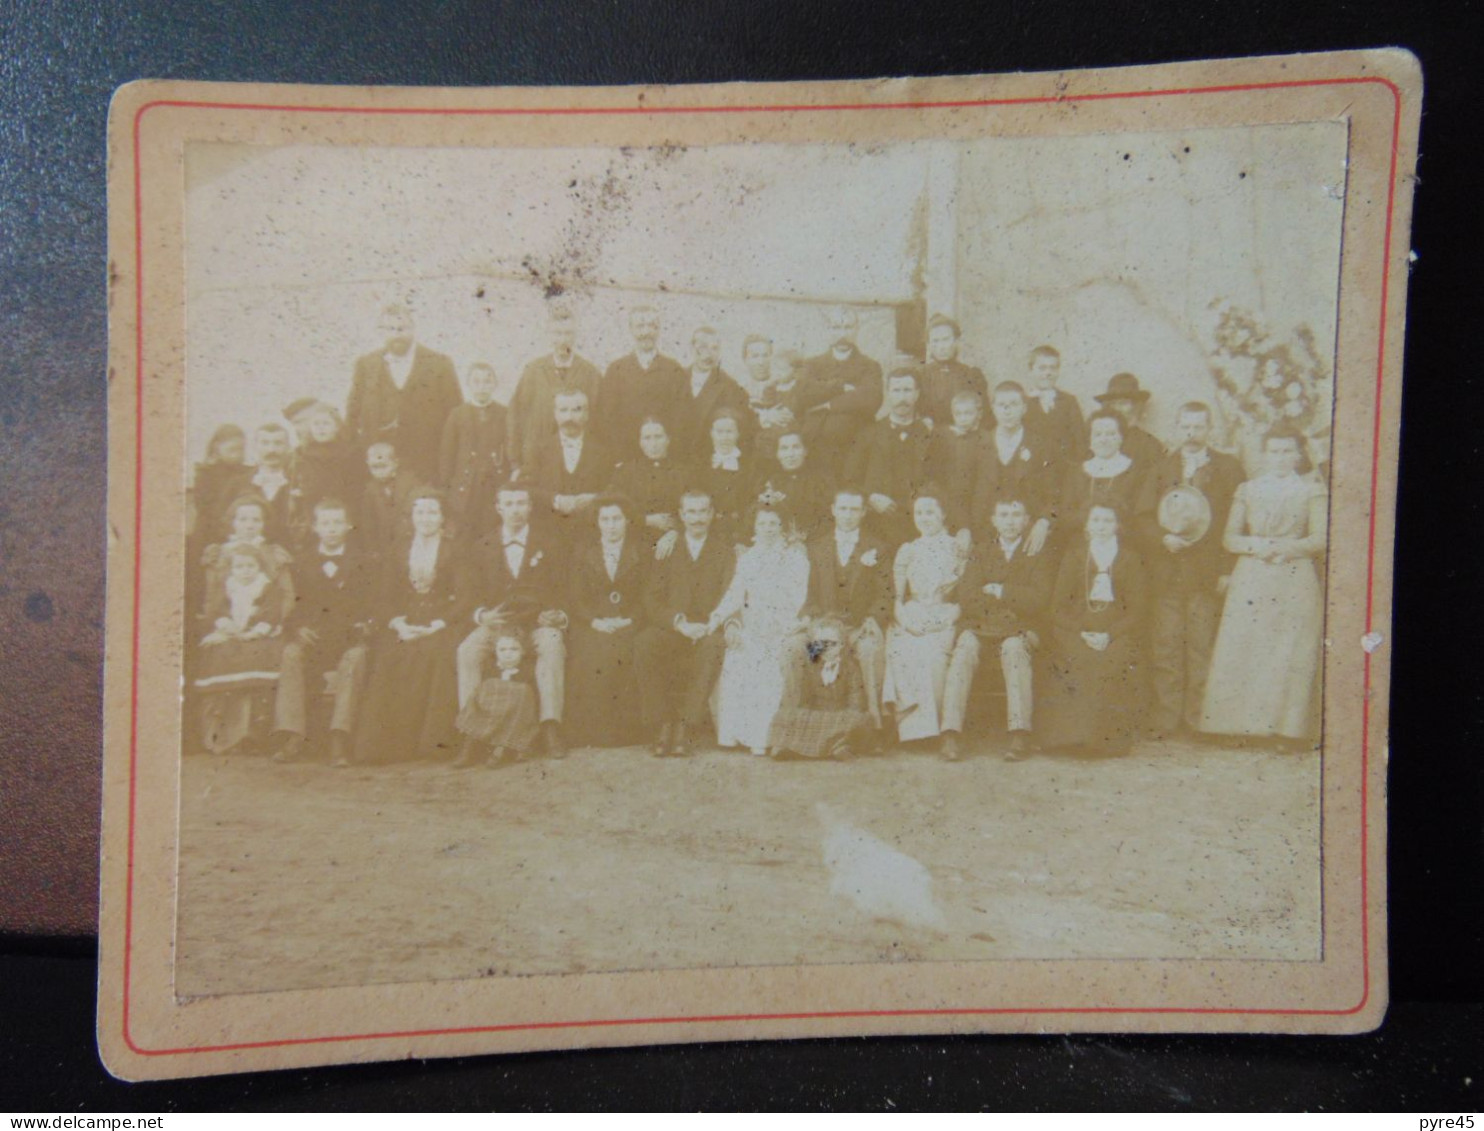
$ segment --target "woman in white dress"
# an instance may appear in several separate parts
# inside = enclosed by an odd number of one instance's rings
[[[783,518],[774,510],[762,508],[755,513],[753,545],[741,552],[732,582],[708,621],[708,633],[725,627],[727,649],[718,686],[716,713],[719,746],[744,746],[758,756],[767,754],[768,735],[782,698],[785,678],[781,662],[786,638],[802,624],[801,612],[807,598],[809,566],[805,550],[785,540]]]
[[[926,492],[914,499],[913,518],[920,537],[900,547],[894,563],[895,604],[894,621],[886,636],[886,672],[881,702],[895,707],[898,736],[903,741],[935,737],[939,734],[947,671],[961,607],[951,599],[964,567],[963,549],[945,527],[945,513],[939,498]]]
[[[1319,682],[1323,617],[1323,595],[1318,562],[1326,549],[1327,503],[1324,485],[1312,477],[1302,434],[1280,426],[1269,432],[1262,443],[1266,471],[1242,484],[1235,494],[1224,537],[1224,548],[1239,556],[1230,581],[1208,675],[1200,730],[1213,734],[1271,737],[1309,742],[1318,737]]]

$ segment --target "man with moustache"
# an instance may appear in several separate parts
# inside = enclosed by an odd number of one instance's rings
[[[556,395],[561,392],[583,392],[591,405],[595,402],[601,377],[597,367],[575,352],[576,320],[566,307],[552,310],[548,329],[552,352],[528,363],[522,372],[508,408],[508,458],[519,468],[533,466],[537,448],[556,433],[554,408]]]
[[[555,529],[565,545],[570,545],[574,528],[582,516],[612,480],[615,464],[607,449],[589,430],[589,408],[586,394],[578,390],[557,393],[554,404],[555,434],[538,446],[531,470],[520,478],[531,485],[544,508],[548,508],[555,521]]]
[[[660,320],[658,313],[652,306],[635,306],[629,313],[629,323],[635,346],[633,351],[610,364],[599,385],[595,410],[602,437],[620,461],[639,456],[639,435],[642,422],[650,416],[662,421],[673,436],[676,406],[687,381],[686,371],[678,362],[658,351]]]
[[[1211,407],[1200,401],[1182,404],[1177,415],[1177,448],[1162,457],[1146,480],[1138,503],[1136,524],[1154,596],[1150,632],[1154,703],[1149,722],[1153,736],[1167,736],[1199,728],[1206,678],[1219,620],[1224,583],[1235,560],[1221,545],[1233,497],[1244,476],[1239,460],[1209,447],[1212,418]],[[1209,508],[1211,518],[1205,529],[1169,529],[1170,509],[1161,515],[1161,502],[1172,492],[1182,488],[1199,492]]]
[[[721,671],[726,647],[724,632],[708,633],[708,620],[729,586],[737,559],[730,544],[711,532],[714,515],[711,499],[704,491],[688,490],[681,496],[679,509],[683,532],[669,556],[657,562],[646,593],[647,626],[635,644],[642,718],[646,729],[656,736],[651,751],[661,757],[689,755],[709,713],[709,700]]]
[[[441,439],[448,414],[464,400],[454,366],[448,357],[415,342],[413,318],[405,306],[393,305],[384,308],[379,326],[386,335],[385,346],[357,359],[347,404],[346,423],[358,451],[364,451],[375,442],[393,442],[402,466],[426,483],[437,483]]]
[[[844,470],[845,461],[858,434],[875,419],[883,401],[882,366],[857,349],[858,317],[853,310],[840,306],[828,314],[830,345],[825,352],[806,361],[800,384],[800,402],[806,413],[805,440],[822,464],[837,476]]]
[[[932,428],[917,413],[921,385],[916,371],[908,367],[894,370],[888,379],[886,396],[887,416],[866,426],[858,436],[846,470],[846,481],[860,483],[865,491],[873,528],[894,549],[917,536],[911,514],[913,498],[926,482]]]
[[[748,405],[747,395],[738,383],[720,368],[721,343],[717,331],[709,326],[701,326],[692,335],[692,361],[683,391],[673,409],[675,419],[674,440],[676,457],[682,462],[698,463],[710,456],[709,426],[720,409],[734,409],[743,433],[739,438],[739,446],[745,448],[749,442],[751,429],[744,425],[754,419]]]

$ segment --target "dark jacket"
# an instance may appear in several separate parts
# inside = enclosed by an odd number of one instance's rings
[[[678,615],[689,621],[705,622],[716,607],[731,581],[737,559],[731,544],[713,528],[709,533],[698,559],[692,562],[683,530],[669,558],[655,564],[646,595],[646,609],[650,623],[657,628],[672,628]]]
[[[522,372],[508,408],[507,424],[509,460],[522,467],[533,463],[538,445],[556,434],[555,399],[559,392],[582,392],[587,395],[590,413],[596,412],[600,375],[596,367],[584,358],[574,355],[569,366],[560,369],[551,354],[529,362]]]
[[[412,365],[403,388],[396,388],[381,349],[357,359],[347,406],[346,421],[360,453],[379,440],[393,443],[401,465],[427,482],[435,482],[443,428],[449,413],[464,400],[453,364],[447,356],[416,344]]]
[[[957,589],[961,613],[960,626],[989,637],[1004,638],[1028,630],[1039,631],[1044,627],[1054,579],[1052,561],[1045,555],[1030,555],[1025,552],[1024,539],[1008,562],[997,536],[991,536],[989,540],[976,547]],[[983,586],[994,583],[1004,587],[1000,598],[983,593]]]
[[[840,361],[829,351],[807,360],[799,383],[798,402],[805,411],[804,437],[811,450],[817,446],[837,462],[843,458],[858,433],[874,420],[883,400],[884,389],[881,364],[854,349],[844,361]]]
[[[890,623],[894,607],[893,554],[884,541],[862,530],[848,565],[842,569],[839,564],[834,529],[832,525],[808,541],[807,550],[810,566],[808,594],[804,611],[805,616],[836,615],[853,628],[873,617],[883,629]]]
[[[1163,457],[1144,480],[1136,507],[1137,529],[1154,592],[1205,590],[1213,591],[1218,577],[1231,571],[1236,558],[1224,550],[1222,542],[1235,491],[1245,477],[1240,461],[1231,455],[1209,449],[1209,461],[1196,471],[1191,484],[1205,496],[1211,508],[1211,523],[1205,535],[1193,545],[1177,553],[1171,553],[1163,544],[1164,531],[1158,521],[1158,504],[1167,492],[1183,483],[1183,461],[1178,449]]]
[[[386,630],[392,620],[400,616],[412,625],[427,625],[440,619],[456,633],[463,624],[469,611],[470,576],[463,549],[449,533],[443,533],[435,561],[432,584],[427,592],[419,592],[411,582],[409,566],[412,538],[399,539],[381,563],[382,578],[381,591],[375,618],[377,629]]]
[[[1051,414],[1046,413],[1034,391],[1027,391],[1027,410],[1023,424],[1041,439],[1043,447],[1056,463],[1077,463],[1088,456],[1087,434],[1082,410],[1076,398],[1060,388],[1056,394]]]
[[[505,476],[505,458],[507,446],[507,411],[496,402],[482,406],[466,403],[456,407],[447,417],[441,438],[439,466],[440,480],[447,488],[452,509],[459,515],[467,513],[473,503],[494,495],[497,486]]]
[[[709,430],[713,414],[724,408],[733,410],[739,419],[739,446],[746,450],[750,447],[756,422],[748,404],[747,394],[737,382],[718,367],[709,374],[698,395],[691,395],[689,371],[684,373],[681,388],[673,406],[675,424],[672,431],[671,452],[678,460],[697,463],[709,457],[711,447]],[[635,428],[635,441],[639,437]]]
[[[918,407],[919,412],[932,420],[936,429],[947,429],[952,423],[951,403],[954,397],[961,392],[970,392],[976,395],[986,411],[989,403],[988,384],[982,370],[954,359],[946,362],[929,361],[919,369],[922,393]]]
[[[1044,439],[1025,427],[1022,442],[1007,464],[1001,464],[993,430],[987,432],[988,442],[983,449],[984,457],[977,474],[973,515],[974,529],[980,538],[988,539],[992,533],[991,521],[997,501],[1017,500],[1025,504],[1030,520],[1047,517],[1054,507],[1058,492],[1057,465],[1053,451]]]
[[[955,531],[971,524],[974,519],[975,494],[980,473],[986,460],[995,458],[993,444],[983,428],[961,435],[949,427],[935,427],[929,444],[927,475],[941,490],[949,529]]]
[[[678,398],[685,389],[687,374],[676,360],[658,353],[648,370],[641,367],[636,354],[630,353],[611,363],[599,384],[597,404],[593,406],[591,415],[600,436],[620,460],[639,454],[639,435],[643,419],[652,415],[664,422],[672,438],[672,453],[678,455],[678,450],[674,447]]]
[[[286,633],[295,634],[300,628],[308,628],[319,637],[318,649],[342,652],[359,639],[359,627],[371,618],[377,580],[375,557],[360,543],[348,540],[340,555],[326,556],[320,552],[317,541],[311,538],[295,558],[296,585],[295,600],[285,623]]]
[[[584,541],[571,557],[571,584],[566,609],[573,624],[587,625],[596,620],[617,617],[632,619],[634,630],[645,624],[645,590],[654,561],[646,543],[631,529],[624,540],[615,577],[609,578],[604,562],[601,542],[596,537]]]
[[[532,523],[526,529],[525,553],[519,577],[512,574],[505,554],[503,527],[498,527],[480,539],[473,550],[474,594],[471,606],[487,610],[501,608],[514,621],[529,627],[540,612],[561,609],[568,590],[567,557],[555,540]]]

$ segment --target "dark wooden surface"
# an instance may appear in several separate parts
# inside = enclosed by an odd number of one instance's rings
[[[0,12],[0,824],[0,949],[7,952],[4,1002],[5,1062],[33,1105],[64,1105],[69,1087],[99,1104],[165,1106],[176,1095],[215,1105],[508,1103],[521,1106],[668,1097],[676,1106],[849,1106],[887,1099],[894,1080],[898,1104],[1087,1106],[1099,1102],[1251,1105],[1244,1079],[1271,1082],[1271,1106],[1443,1106],[1449,1064],[1470,1049],[1477,1080],[1479,1014],[1444,1004],[1484,999],[1484,697],[1481,687],[1479,432],[1484,397],[1473,333],[1480,223],[1469,161],[1476,142],[1480,5],[1361,0],[1341,6],[1276,0],[1162,5],[1116,0],[1097,9],[1063,0],[1003,4],[790,2],[446,3],[432,16],[414,5],[375,2],[338,10],[280,0],[220,4],[11,1]],[[295,1074],[188,1090],[107,1091],[91,1053],[88,959],[80,957],[95,926],[105,479],[105,130],[107,99],[117,84],[140,77],[412,84],[665,83],[1053,69],[1388,45],[1407,46],[1421,57],[1427,82],[1410,298],[1396,597],[1390,800],[1393,995],[1402,1005],[1378,1037],[1341,1041],[1206,1038],[832,1042],[587,1054]],[[610,1082],[609,1092],[564,1090],[575,1079]]]

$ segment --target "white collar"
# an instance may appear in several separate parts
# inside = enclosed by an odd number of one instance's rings
[[[581,449],[585,438],[585,433],[574,437],[570,437],[559,432],[558,437],[563,447],[568,449],[575,448]]]
[[[318,547],[318,552],[321,556],[332,557],[338,557],[345,555],[345,543],[336,549],[326,549],[322,543]]]
[[[1117,535],[1089,540],[1089,552],[1100,572],[1107,572],[1118,555],[1119,547]]]
[[[1100,479],[1107,479],[1112,478],[1128,470],[1132,464],[1132,460],[1127,454],[1120,452],[1116,456],[1106,459],[1094,456],[1083,462],[1082,468],[1091,478]]]
[[[511,534],[502,525],[501,532],[502,545],[517,544],[525,547],[530,528],[528,524],[518,532]]]
[[[1023,536],[1008,544],[1001,536],[998,540],[1000,547],[1006,558],[1011,558],[1025,540]]]
[[[649,353],[642,353],[636,349],[634,355],[639,365],[646,370],[650,368],[659,355],[657,348]]]
[[[831,355],[838,361],[843,362],[850,359],[856,352],[856,347],[852,345],[843,347],[836,345],[831,347]]]

